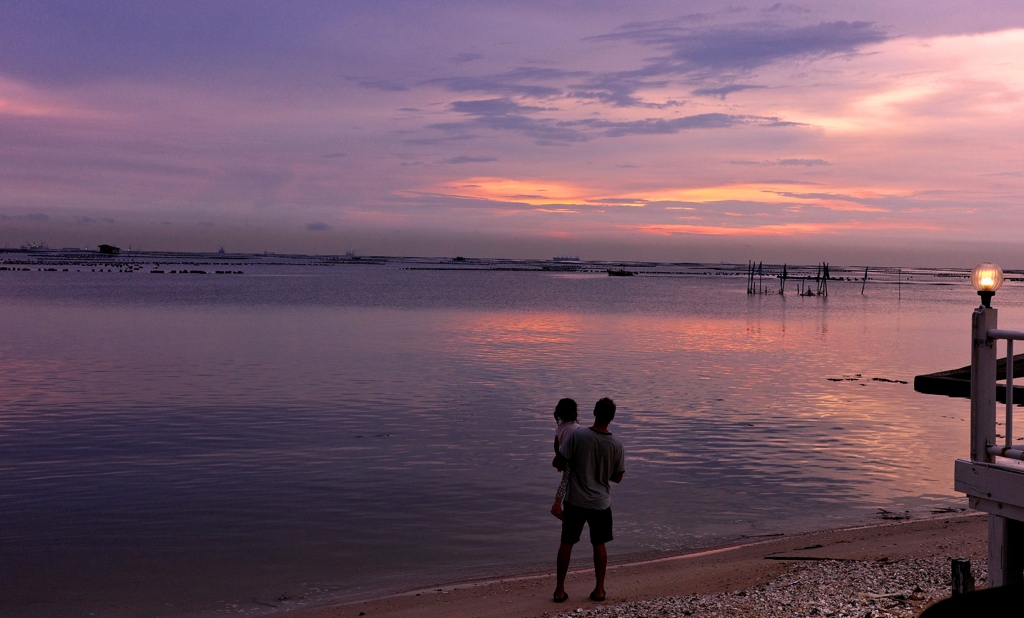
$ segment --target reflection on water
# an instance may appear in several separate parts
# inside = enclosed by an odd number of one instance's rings
[[[549,466],[553,403],[568,395],[588,407],[602,395],[615,398],[621,411],[612,428],[627,446],[627,477],[615,490],[616,558],[698,548],[745,536],[853,523],[870,519],[879,508],[925,514],[932,508],[963,505],[952,489],[952,457],[967,453],[967,401],[917,395],[910,384],[886,382],[968,363],[968,323],[975,297],[967,287],[904,286],[900,302],[883,288],[861,297],[858,284],[833,283],[829,299],[745,295],[742,284],[727,278],[608,278],[537,273],[408,271],[378,267],[358,269],[295,269],[283,275],[184,280],[132,275],[118,283],[77,272],[49,279],[30,273],[3,273],[5,337],[0,342],[0,497],[5,503],[0,549],[14,579],[0,604],[0,615],[54,612],[50,601],[109,613],[117,598],[143,595],[131,615],[179,615],[235,599],[273,599],[286,590],[318,602],[465,577],[550,567],[558,523],[546,512],[558,478]],[[1000,292],[1003,325],[1024,324],[1021,295],[1013,288]]]

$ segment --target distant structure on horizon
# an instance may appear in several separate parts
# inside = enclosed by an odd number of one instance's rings
[[[581,259],[577,256],[557,256],[552,258],[552,261],[559,262],[577,262]]]
[[[116,246],[106,244],[102,244],[98,247],[100,254],[111,255],[117,255],[121,252],[121,248]]]

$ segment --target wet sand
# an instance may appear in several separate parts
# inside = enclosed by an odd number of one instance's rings
[[[581,542],[573,556],[573,570],[566,581],[570,601],[558,605],[551,600],[555,575],[550,574],[471,583],[411,592],[377,600],[322,608],[290,610],[285,602],[279,607],[295,618],[340,618],[359,617],[414,618],[440,615],[455,618],[511,618],[545,616],[664,597],[749,591],[781,579],[810,564],[841,565],[854,561],[864,564],[880,564],[918,559],[934,559],[940,563],[954,557],[967,557],[983,571],[987,549],[987,517],[979,514],[958,514],[923,520],[880,524],[854,528],[788,535],[728,548],[644,562],[609,566],[607,581],[607,600],[599,605],[587,598],[593,587],[593,570],[583,570],[591,561],[590,547]],[[909,611],[915,611],[935,599],[921,598],[908,602]],[[609,551],[614,556],[613,543]]]

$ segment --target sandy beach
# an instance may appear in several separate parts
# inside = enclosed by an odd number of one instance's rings
[[[594,616],[711,616],[735,613],[760,616],[789,615],[913,616],[933,602],[949,595],[949,560],[954,557],[970,557],[979,588],[984,587],[987,520],[982,514],[956,514],[924,520],[880,523],[876,525],[782,536],[700,553],[609,567],[607,601],[598,604],[587,599],[593,583],[591,570],[574,570],[567,579],[568,603],[553,603],[554,574],[469,583],[410,592],[378,600],[305,610],[281,601],[280,609],[300,618],[345,618],[361,616],[395,618],[412,618],[424,616],[519,618],[568,614]],[[589,564],[589,546],[577,546],[574,567]]]

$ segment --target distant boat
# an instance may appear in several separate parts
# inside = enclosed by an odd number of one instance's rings
[[[557,256],[552,258],[552,261],[559,262],[577,262],[581,259],[577,256]]]
[[[607,269],[608,276],[634,276],[636,273],[621,268],[616,270],[614,269]]]

